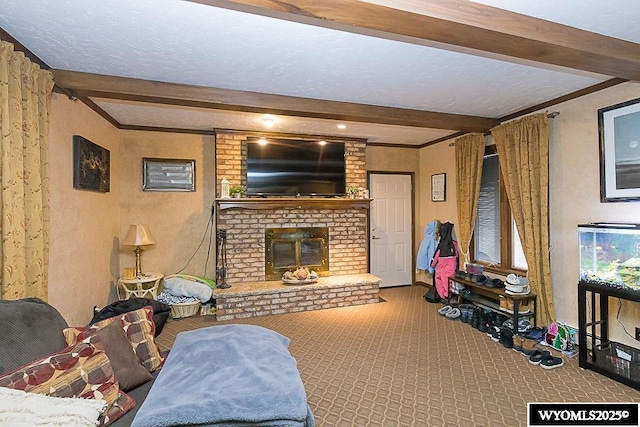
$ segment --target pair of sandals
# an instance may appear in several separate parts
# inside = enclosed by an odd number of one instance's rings
[[[451,320],[456,320],[460,318],[462,314],[459,308],[450,306],[451,305],[447,305],[438,310],[439,314]]]
[[[555,357],[548,351],[535,350],[529,357],[529,361],[531,364],[538,365],[545,369],[552,369],[560,367],[564,365],[564,360],[560,357]]]

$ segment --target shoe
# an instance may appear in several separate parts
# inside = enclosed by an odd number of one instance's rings
[[[499,343],[501,330],[498,326],[493,326],[488,330],[487,335],[494,341]]]
[[[513,337],[513,345],[512,349],[517,352],[522,352],[522,348],[524,340],[524,338],[522,336],[518,335],[514,336]]]
[[[551,357],[551,355],[549,351],[534,350],[530,356],[529,361],[531,364],[538,365],[542,362],[541,361]]]
[[[473,278],[473,282],[480,286],[485,286],[488,280],[488,277],[482,274],[475,274]]]
[[[529,331],[532,327],[530,320],[526,318],[520,318],[518,321],[518,331],[519,333],[523,333]]]
[[[456,320],[460,319],[461,315],[461,310],[458,308],[452,308],[452,309],[448,311],[445,315],[445,317],[451,320]]]
[[[475,307],[472,314],[471,322],[470,325],[476,329],[479,329],[479,327],[482,315],[482,309],[478,307]]]
[[[555,357],[550,355],[549,357],[545,359],[540,362],[540,366],[545,369],[552,369],[563,366],[564,362],[562,358],[560,357]]]
[[[463,323],[467,323],[467,324],[471,323],[471,318],[474,310],[474,306],[470,304],[462,304],[460,307],[461,315],[461,319]]]
[[[547,327],[539,327],[531,329],[524,334],[525,338],[534,340],[539,341],[543,339],[547,331]]]
[[[529,356],[535,351],[537,350],[536,346],[537,342],[534,340],[527,339],[523,337],[525,339],[523,339],[521,351],[524,355]]]
[[[514,342],[514,336],[512,330],[505,328],[500,329],[500,334],[499,343],[503,345],[504,347],[509,348],[513,348]]]
[[[438,312],[439,314],[444,316],[445,315],[452,309],[452,306],[448,305],[445,305],[445,306],[438,310]]]
[[[489,312],[485,311],[486,310],[481,310],[480,313],[480,317],[479,321],[478,330],[481,332],[487,332],[489,329],[489,324],[488,326],[489,318]]]
[[[501,279],[495,278],[491,279],[489,279],[485,284],[485,286],[492,288],[504,288],[504,283]]]

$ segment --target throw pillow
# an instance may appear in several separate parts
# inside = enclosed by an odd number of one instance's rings
[[[111,364],[113,371],[121,389],[127,391],[153,379],[151,375],[141,363],[134,352],[130,343],[123,329],[118,322],[112,322],[93,333],[99,336],[104,345],[105,352]]]
[[[0,387],[10,388],[57,397],[75,397],[106,400],[108,408],[101,418],[101,425],[107,426],[135,406],[135,401],[120,390],[108,358],[105,353],[103,344],[97,335],[93,335],[59,352],[51,354],[22,367],[0,378]]]
[[[51,425],[85,427],[95,427],[98,423],[98,419],[107,404],[104,400],[75,398],[64,398],[54,397],[12,389],[0,387],[0,425],[19,425],[23,426],[30,425]]]
[[[164,358],[154,340],[155,326],[153,319],[153,310],[149,305],[138,310],[125,313],[121,315],[106,319],[83,328],[66,328],[63,331],[67,344],[70,345],[83,339],[112,322],[119,321],[138,358],[142,364],[149,372],[153,372],[162,366]]]

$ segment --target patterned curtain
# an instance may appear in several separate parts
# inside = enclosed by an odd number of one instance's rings
[[[538,301],[536,313],[538,324],[547,325],[555,321],[555,310],[553,304],[549,252],[549,221],[548,210],[549,165],[548,119],[546,114],[537,114],[497,126],[491,130],[497,149],[500,167],[511,209],[521,241],[528,266],[528,276],[530,280],[532,292],[537,294]]]
[[[478,202],[481,183],[484,154],[484,135],[477,133],[466,135],[455,140],[456,179],[458,222],[458,236],[459,250],[464,256],[460,257],[461,269],[469,260],[469,248],[477,215]]]
[[[0,264],[1,270],[0,299],[15,299],[27,297],[38,297],[46,300],[48,295],[49,216],[48,163],[48,143],[49,117],[53,76],[32,63],[21,53],[15,52],[12,44],[0,40],[0,177],[1,183]]]

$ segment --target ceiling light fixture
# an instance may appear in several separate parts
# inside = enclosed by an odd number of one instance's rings
[[[264,126],[270,128],[274,126],[275,122],[275,120],[273,116],[269,115],[264,115],[262,119],[263,121]]]
[[[347,126],[344,124],[338,124],[337,127],[339,129],[346,129]]]

